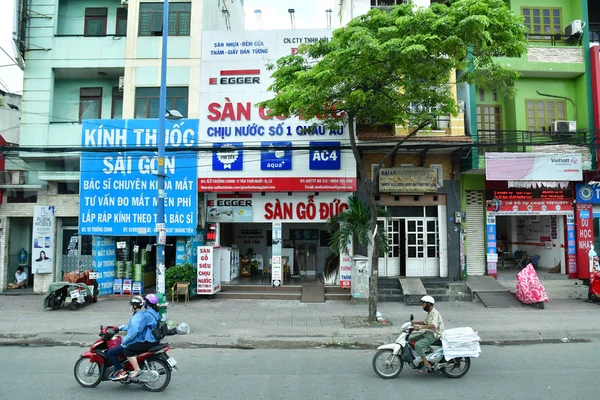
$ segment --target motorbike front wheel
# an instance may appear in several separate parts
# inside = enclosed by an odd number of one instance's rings
[[[383,349],[378,351],[374,356],[372,361],[372,365],[374,370],[378,376],[385,379],[389,379],[397,377],[401,372],[403,368],[403,363],[399,356],[400,355],[394,355],[392,349]]]
[[[50,297],[49,302],[50,306],[52,310],[56,310],[60,309],[63,304],[64,300],[64,298],[59,294],[54,294]]]
[[[142,385],[145,390],[153,392],[159,392],[165,389],[169,385],[171,378],[171,370],[168,364],[164,360],[157,358],[152,358],[144,361],[143,372],[156,372],[157,376],[155,380],[148,382],[144,382]]]
[[[451,378],[461,378],[469,371],[471,362],[470,357],[458,357],[460,358],[455,358],[447,362],[448,365],[442,369],[442,371],[446,377]]]
[[[82,386],[86,388],[92,388],[97,386],[101,382],[102,378],[102,367],[95,361],[90,363],[90,359],[85,357],[81,357],[76,363],[74,369],[74,375],[77,382]]]

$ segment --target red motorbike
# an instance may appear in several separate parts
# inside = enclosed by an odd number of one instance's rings
[[[589,283],[588,299],[595,302],[600,300],[600,271],[595,270],[590,272]]]
[[[101,327],[98,340],[91,346],[90,350],[81,355],[74,368],[75,379],[82,387],[91,388],[96,386],[102,381],[110,380],[110,375],[116,370],[107,357],[108,350],[121,344],[122,340],[121,336],[115,336],[119,330],[116,326]],[[128,377],[124,380],[116,381],[126,385],[131,384],[139,384],[146,390],[153,392],[159,392],[165,389],[170,383],[172,370],[177,371],[176,360],[168,355],[169,345],[160,343],[145,352],[136,356],[141,370],[139,374],[132,379]],[[127,371],[133,371],[132,365],[121,355],[123,368]]]

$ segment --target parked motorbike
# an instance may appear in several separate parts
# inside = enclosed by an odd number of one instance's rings
[[[517,274],[516,296],[523,304],[536,304],[540,309],[544,309],[544,303],[549,301],[544,287],[539,280],[536,272],[532,264],[529,264]]]
[[[84,283],[56,282],[52,282],[49,286],[44,299],[44,309],[49,307],[56,311],[66,304],[73,310],[79,308],[87,303],[96,302],[96,297],[94,294],[94,287],[91,288]]]
[[[88,388],[96,387],[100,382],[110,380],[110,375],[116,370],[107,357],[108,350],[121,344],[122,340],[121,336],[115,336],[119,331],[116,326],[101,327],[98,341],[92,344],[90,350],[82,354],[76,363],[74,369],[74,375],[77,382],[82,386]],[[134,384],[141,385],[146,391],[157,392],[163,391],[170,383],[172,370],[177,371],[177,361],[166,353],[170,350],[169,344],[159,344],[143,353],[136,356],[142,372],[132,379],[128,377],[123,380],[115,381],[125,385]],[[132,367],[125,357],[120,356],[123,367],[126,371],[133,371]]]
[[[378,376],[385,379],[389,379],[397,377],[402,371],[405,364],[413,369],[420,369],[423,365],[423,360],[415,354],[414,346],[417,340],[410,340],[410,335],[414,331],[413,324],[413,315],[411,315],[410,320],[402,324],[400,334],[394,343],[379,346],[376,353],[373,358],[372,365],[375,372]],[[431,373],[442,373],[449,378],[461,378],[469,371],[471,363],[470,357],[459,357],[448,360],[445,359],[442,347],[442,343],[438,340],[432,344],[426,353],[426,356],[431,365]]]
[[[600,271],[595,270],[590,272],[589,284],[588,299],[595,302],[600,300]]]

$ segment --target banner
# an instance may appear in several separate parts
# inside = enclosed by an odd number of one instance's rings
[[[582,165],[582,158],[581,154],[554,154],[532,153],[485,153],[486,167],[486,179],[505,181],[513,180],[536,181],[581,181],[583,176]]]
[[[582,279],[589,279],[589,267],[588,254],[591,247],[594,243],[594,233],[593,206],[590,204],[577,204],[575,212],[576,234],[576,259],[577,267],[576,271],[568,271],[570,276],[574,274],[573,278]],[[575,247],[575,240],[571,239],[570,235],[574,235],[575,227],[571,225],[571,229],[568,233],[568,240],[569,242],[568,253],[571,254],[572,247]],[[574,243],[571,246],[571,240]]]
[[[32,274],[43,273],[53,273],[54,243],[54,206],[34,206],[34,210],[32,234],[32,251],[31,255],[32,263]]]
[[[156,234],[158,198],[158,156],[155,150],[158,138],[158,120],[84,120],[82,128],[82,147],[96,150],[82,152],[81,160],[79,233],[84,235],[123,236],[152,235]],[[197,218],[197,137],[198,121],[183,119],[176,123],[168,122],[165,135],[166,151],[164,160],[165,182],[165,216],[166,234],[172,236],[192,236],[196,234]],[[105,151],[112,148],[123,149],[119,151]]]
[[[486,209],[488,213],[493,213],[497,215],[563,215],[573,211],[572,200],[548,200],[542,199],[520,200],[501,200],[496,198],[491,200],[486,200]]]
[[[381,168],[379,176],[379,188],[380,192],[415,193],[423,192],[426,193],[433,193],[437,192],[438,172],[436,169],[424,168]]]
[[[296,53],[300,44],[331,38],[332,29],[315,30],[275,30],[235,32],[231,31],[205,31],[202,36],[200,103],[201,114],[199,140],[212,146],[212,152],[200,152],[198,166],[199,190],[208,192],[345,191],[354,192],[356,188],[356,163],[350,148],[349,133],[342,114],[336,113],[333,107],[334,117],[341,122],[334,127],[326,127],[319,124],[319,118],[310,121],[295,117],[287,118],[273,115],[255,104],[275,97],[268,89],[272,82],[267,65],[284,56]]]
[[[281,285],[283,280],[282,261],[282,222],[272,222],[272,249],[271,270],[271,274],[272,286],[276,287]],[[291,265],[290,268],[294,268]]]
[[[207,198],[207,222],[211,223],[220,222],[271,222],[275,221],[288,222],[325,222],[331,217],[340,213],[348,208],[347,200],[350,193],[321,193],[317,196],[312,194],[294,193],[290,196],[282,193],[272,194],[267,192],[264,196],[259,193],[227,194],[208,193]]]
[[[341,251],[339,256],[340,258],[339,263],[340,285],[341,288],[350,288],[352,279],[352,267],[353,245],[353,240],[351,235],[348,239],[347,246],[348,251]]]
[[[116,247],[115,238],[109,237],[93,236],[92,241],[92,269],[100,275],[97,279],[99,295],[113,295],[113,285],[115,277],[116,255]]]

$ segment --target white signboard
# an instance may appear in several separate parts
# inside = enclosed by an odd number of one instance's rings
[[[220,247],[210,246],[199,246],[197,254],[197,295],[211,295],[221,290],[220,281]]]
[[[260,193],[230,194],[224,193],[220,194],[209,193],[207,199],[207,219],[208,223],[221,222],[272,222],[276,221],[287,222],[326,222],[329,218],[338,214],[348,208],[347,200],[350,193],[321,193],[317,196],[313,194],[299,193],[294,193],[290,196],[286,193],[267,193],[264,197]]]
[[[53,269],[54,247],[54,206],[35,206],[34,209],[32,238],[32,271],[34,274],[41,273],[52,273]]]
[[[319,30],[225,31],[207,31],[202,34],[202,50],[200,98],[201,117],[198,138],[200,143],[208,143],[214,148],[212,152],[198,152],[199,191],[218,192],[237,191],[254,192],[319,191],[347,191],[352,192],[356,190],[356,163],[349,147],[349,133],[340,115],[335,116],[341,119],[338,127],[326,129],[323,125],[312,126],[319,120],[311,121],[270,115],[269,111],[256,107],[257,103],[272,98],[274,93],[267,91],[272,82],[271,73],[265,65],[275,63],[278,58],[297,52],[301,43],[313,43],[322,38],[330,38],[332,30],[326,29]]]
[[[510,181],[508,180],[541,181],[580,181],[583,179],[582,164],[582,158],[581,154],[558,154],[536,153],[485,153],[486,165],[486,179],[491,180]]]

